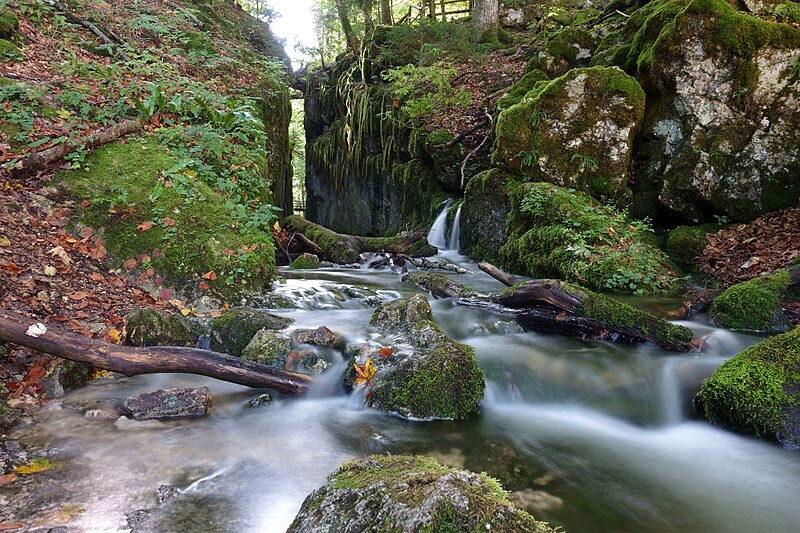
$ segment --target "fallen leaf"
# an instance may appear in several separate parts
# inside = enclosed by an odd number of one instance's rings
[[[26,526],[26,524],[21,522],[6,522],[4,523],[0,523],[0,531],[11,531],[15,530],[20,529]]]
[[[107,251],[104,246],[100,245],[91,250],[91,256],[95,259],[99,260],[104,259],[107,255]]]
[[[388,347],[381,347],[378,352],[379,356],[384,357],[391,357],[393,353],[392,348]]]
[[[103,283],[106,281],[104,276],[101,274],[97,272],[93,272],[89,277],[91,280],[99,283]]]
[[[83,239],[88,239],[94,235],[94,230],[90,227],[86,226],[81,229],[79,236]]]
[[[10,262],[9,262],[5,264],[6,269],[12,273],[17,274],[23,271],[21,268]]]
[[[89,295],[90,294],[82,291],[77,291],[72,293],[68,294],[68,297],[74,301],[78,301],[86,299]]]
[[[92,369],[90,373],[90,378],[92,379],[96,379],[106,376],[110,373],[106,370],[102,369]]]
[[[11,242],[9,238],[5,236],[0,236],[0,247],[7,247],[11,246]]]
[[[33,459],[29,465],[16,466],[14,470],[17,474],[24,475],[39,473],[60,467],[63,463],[59,462],[50,462],[49,459],[40,457],[40,458]]]
[[[65,249],[61,246],[57,246],[46,252],[49,254],[60,258],[65,265],[68,266],[72,263],[72,259],[69,256]]]
[[[153,227],[154,223],[151,221],[147,221],[138,225],[137,228],[140,232],[144,232],[147,231]]]
[[[121,344],[122,342],[122,334],[119,330],[115,329],[111,329],[107,332],[107,336],[110,341],[116,344]]]
[[[217,275],[214,271],[210,271],[201,276],[203,279],[207,279],[208,280],[213,281],[217,279]]]
[[[371,358],[367,358],[367,359],[364,365],[353,364],[356,372],[355,384],[357,385],[361,384],[370,385],[371,380],[374,375],[376,370],[372,361]]]
[[[0,486],[2,486],[12,482],[17,477],[15,473],[11,473],[7,475],[0,475]]]
[[[30,381],[38,381],[46,375],[46,369],[40,365],[34,365],[28,370],[27,379]]]
[[[124,261],[122,265],[126,270],[130,270],[135,269],[138,265],[139,264],[137,260],[133,259],[129,259]]]
[[[209,289],[209,285],[205,282],[203,281],[198,284],[198,286],[201,290],[205,291]]]
[[[170,227],[175,226],[176,222],[175,220],[169,217],[164,217],[163,222],[165,226]]]
[[[80,206],[83,208],[85,208],[89,207],[92,203],[92,201],[87,199],[80,202]]]

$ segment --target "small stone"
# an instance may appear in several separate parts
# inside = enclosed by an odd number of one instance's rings
[[[150,519],[152,515],[151,511],[140,509],[126,514],[127,523],[130,528],[135,530],[138,526]]]
[[[271,395],[267,393],[258,396],[250,400],[247,405],[250,408],[257,408],[266,405],[272,404],[274,401]]]
[[[47,302],[51,299],[46,291],[38,291],[36,295],[37,300],[38,300],[42,302]]]
[[[207,386],[198,389],[182,388],[160,390],[131,397],[124,401],[119,410],[121,414],[129,416],[137,420],[160,419],[195,416],[205,416],[210,412],[212,405],[211,391]]]
[[[57,272],[56,268],[48,265],[44,269],[44,274],[48,276],[55,276]]]
[[[314,330],[299,330],[294,333],[293,337],[296,342],[304,344],[310,344],[320,346],[331,346],[336,343],[337,337],[330,329],[325,326],[321,326]]]
[[[109,410],[99,409],[90,409],[85,412],[84,415],[87,418],[92,418],[112,420],[116,420],[119,415],[113,411]]]
[[[544,491],[531,489],[524,489],[526,490],[511,492],[510,499],[515,503],[526,510],[534,514],[556,510],[564,506],[561,498]]]
[[[166,484],[162,484],[157,490],[157,499],[159,504],[162,504],[168,501],[178,498],[180,494],[179,488]]]

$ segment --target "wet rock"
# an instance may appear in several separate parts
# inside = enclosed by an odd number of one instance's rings
[[[506,442],[498,440],[490,440],[481,444],[478,448],[471,451],[465,464],[468,469],[483,472],[496,479],[506,487],[512,489],[526,486],[531,478],[537,473],[530,464],[520,457],[516,450]]]
[[[274,400],[270,394],[266,393],[258,396],[250,400],[247,405],[250,408],[256,408],[260,407],[274,403]]]
[[[452,297],[453,298],[458,298],[474,292],[472,288],[459,283],[453,280],[444,274],[434,273],[415,273],[403,276],[402,281],[414,284],[428,291],[434,296],[442,298]]]
[[[9,474],[16,466],[28,464],[29,458],[25,450],[20,444],[19,442],[12,440],[0,440],[0,475]]]
[[[324,372],[330,368],[331,364],[325,359],[316,353],[312,353],[303,358],[302,363],[304,367],[313,373],[319,374]]]
[[[378,370],[370,383],[372,391],[367,400],[368,404],[377,409],[397,413],[403,417],[419,419],[463,419],[476,412],[483,397],[484,385],[484,375],[475,360],[474,351],[470,346],[452,341],[432,319],[432,311],[426,298],[419,294],[410,298],[393,301],[379,307],[373,314],[371,324],[381,330],[394,335],[397,342],[413,346],[417,350],[410,354],[390,351],[388,357],[384,357],[379,351],[377,356],[355,357],[345,375],[345,385],[352,382],[356,373],[354,365],[366,365],[367,357]]]
[[[152,516],[152,512],[144,509],[140,509],[126,514],[126,520],[129,528],[135,530],[144,523],[149,520]]]
[[[176,346],[191,347],[195,346],[195,339],[191,332],[190,327],[184,319],[161,310],[149,308],[140,308],[132,311],[124,317],[125,325],[126,341],[133,346]]]
[[[81,363],[68,360],[64,360],[53,368],[50,372],[41,382],[47,395],[52,398],[58,398],[64,396],[65,392],[75,388],[90,380],[90,376],[91,370],[89,366]]]
[[[770,338],[746,349],[724,363],[704,383],[694,402],[698,409],[711,423],[742,433],[777,442],[787,449],[800,449],[800,378],[800,326],[790,332]]]
[[[171,485],[164,484],[159,486],[156,492],[156,497],[159,504],[162,504],[168,501],[178,498],[180,495],[180,491],[178,488]]]
[[[8,392],[3,383],[0,383],[0,435],[13,427],[18,421],[21,414],[22,414],[20,410],[9,407],[7,403]]]
[[[531,489],[530,488],[521,491],[517,491],[510,493],[509,498],[514,504],[532,513],[544,513],[557,510],[563,507],[563,500],[559,497],[544,491]]]
[[[506,232],[506,221],[509,215],[511,207],[510,198],[505,193],[507,185],[514,181],[514,176],[499,169],[491,169],[475,176],[468,182],[465,192],[460,230],[460,244],[462,252],[473,257],[489,260],[496,258],[499,251],[505,242]]]
[[[116,412],[111,410],[97,409],[90,409],[85,412],[84,415],[86,418],[90,418],[102,420],[115,420],[120,416]]]
[[[779,273],[761,276],[742,283],[734,285],[713,300],[710,310],[710,315],[720,326],[728,329],[772,333],[780,333],[788,331],[791,326],[781,307],[781,300],[786,295],[792,280],[788,270]]]
[[[125,416],[121,416],[115,421],[114,425],[118,430],[123,431],[161,430],[165,425],[158,420],[137,420],[131,419]]]
[[[244,349],[260,329],[280,330],[286,328],[294,320],[265,312],[247,308],[235,308],[209,320],[210,336],[210,346],[212,350],[240,357]]]
[[[263,329],[258,331],[247,345],[242,352],[241,357],[247,360],[279,368],[283,368],[288,354],[291,350],[291,341],[287,336],[273,330]]]
[[[314,330],[298,330],[293,333],[292,337],[295,342],[303,344],[310,344],[318,346],[333,346],[337,341],[337,336],[329,329],[325,326],[321,326]]]
[[[571,70],[562,76],[529,92],[519,104],[512,106],[499,114],[496,130],[496,147],[492,161],[506,171],[520,172],[534,181],[541,181],[568,188],[573,188],[593,196],[619,200],[629,199],[632,193],[628,185],[635,133],[644,115],[645,93],[636,80],[618,68],[594,67]]]
[[[212,405],[211,391],[207,386],[198,389],[182,388],[160,390],[131,397],[125,400],[119,408],[120,413],[136,420],[159,419],[164,419],[180,417],[203,416],[210,412]]]
[[[497,482],[486,476],[443,466],[431,458],[404,456],[374,456],[345,464],[328,477],[328,483],[307,497],[287,532],[332,531],[438,531],[446,526],[449,531],[549,532],[553,530],[545,523],[537,521],[526,512],[513,507],[508,501],[502,488]]]
[[[308,253],[304,253],[296,258],[289,266],[293,269],[314,269],[319,268],[320,264],[320,260],[318,256],[314,254]]]

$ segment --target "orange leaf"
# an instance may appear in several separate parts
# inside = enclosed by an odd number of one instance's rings
[[[358,385],[362,383],[366,385],[370,385],[371,380],[374,375],[376,370],[372,361],[371,358],[367,358],[367,359],[364,365],[353,364],[356,372],[355,384]]]
[[[44,367],[40,365],[34,365],[29,369],[27,377],[29,381],[38,381],[46,375],[46,371]]]
[[[91,280],[92,280],[99,283],[102,283],[106,281],[103,275],[97,272],[94,272],[89,276]]]
[[[147,221],[138,225],[137,228],[140,232],[143,232],[148,230],[152,228],[154,224],[152,221]]]
[[[205,291],[209,289],[209,285],[205,282],[200,282],[198,285],[198,286],[201,290]]]
[[[79,236],[83,239],[87,239],[91,237],[94,233],[93,229],[90,227],[87,226],[83,227],[79,234]]]
[[[208,280],[213,281],[217,279],[217,275],[214,271],[210,271],[201,276],[203,279],[207,279]]]
[[[11,473],[7,475],[0,475],[0,486],[3,486],[13,481],[17,476],[15,473]]]
[[[10,262],[5,264],[6,268],[11,272],[15,274],[22,272],[22,269]]]
[[[169,217],[164,217],[163,222],[165,226],[170,227],[175,226],[176,222],[175,220]]]
[[[121,344],[122,340],[122,335],[120,331],[116,329],[110,329],[107,333],[107,338],[112,342],[116,344]]]
[[[92,203],[92,201],[90,200],[84,200],[82,201],[81,201],[80,205],[82,208],[86,208],[90,206]]]
[[[82,291],[79,291],[68,294],[69,298],[75,301],[78,301],[86,299],[89,295],[88,293]]]
[[[134,259],[129,259],[123,262],[123,267],[127,270],[131,270],[137,267],[138,265],[138,261]]]
[[[104,246],[101,245],[96,248],[92,249],[91,254],[92,257],[99,260],[105,258],[107,254],[107,252]]]
[[[378,352],[379,356],[384,357],[388,357],[392,356],[393,353],[392,348],[388,347],[381,347]]]

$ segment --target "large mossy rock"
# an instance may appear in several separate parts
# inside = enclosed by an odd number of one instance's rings
[[[634,137],[644,114],[646,95],[636,80],[618,68],[594,67],[573,70],[546,84],[538,85],[517,104],[501,112],[497,120],[495,149],[492,159],[495,164],[508,171],[520,173],[536,181],[543,181],[580,190],[593,196],[621,200],[629,198],[631,193],[628,183]]]
[[[291,350],[291,339],[287,336],[270,329],[262,329],[257,332],[243,350],[241,356],[243,359],[283,369],[285,365],[286,359]]]
[[[554,531],[545,523],[537,521],[529,514],[512,506],[500,484],[488,476],[443,466],[431,458],[415,456],[373,456],[347,463],[329,476],[327,483],[307,497],[288,531],[294,533],[315,531],[320,532],[398,531],[411,532],[442,531],[480,531],[545,533]]]
[[[769,333],[781,333],[789,330],[791,326],[781,307],[781,300],[787,295],[792,279],[788,270],[777,273],[758,277],[745,282],[734,285],[713,300],[710,310],[711,317],[721,326],[728,329]]]
[[[600,40],[598,36],[576,26],[569,26],[556,34],[546,45],[539,49],[529,61],[526,68],[528,72],[539,70],[544,72],[551,77],[561,76],[572,69],[587,67]]]
[[[506,232],[506,222],[512,207],[507,190],[510,184],[515,182],[519,178],[499,169],[490,169],[475,176],[467,184],[462,208],[460,230],[460,246],[462,252],[472,257],[488,260],[495,260],[498,256],[499,251],[505,242]]]
[[[612,207],[604,205],[584,194],[545,183],[507,184],[512,210],[508,223],[506,242],[499,251],[503,265],[510,270],[537,278],[554,278],[574,282],[595,290],[629,293],[663,293],[672,291],[680,284],[673,265],[662,251],[656,247],[657,239],[647,224],[630,218]]]
[[[688,226],[682,225],[670,231],[668,235],[665,251],[669,257],[685,270],[692,271],[697,271],[696,261],[702,254],[707,244],[707,235],[723,228],[720,224],[700,224],[702,225]]]
[[[696,399],[699,407],[710,422],[738,432],[776,441],[786,448],[800,449],[800,326],[790,332],[770,338],[745,350],[721,365],[710,378],[705,381]]]
[[[210,320],[208,325],[210,330],[210,348],[215,351],[221,352],[236,356],[241,356],[244,350],[261,329],[280,330],[285,328],[292,323],[292,319],[253,309],[243,308],[237,308],[226,312]]]
[[[15,13],[7,9],[0,8],[0,38],[12,38],[19,28],[19,20]]]
[[[648,111],[637,156],[642,162],[636,175],[640,202],[657,204],[698,223],[714,214],[725,214],[733,220],[748,221],[763,213],[794,205],[800,193],[800,115],[796,112],[800,103],[800,29],[740,14],[725,0],[653,0],[631,15],[618,39],[607,42],[607,48],[597,55],[617,64],[638,77],[649,94]],[[641,206],[642,213],[655,213],[656,206]]]
[[[192,333],[188,323],[182,318],[164,311],[151,308],[138,308],[130,312],[124,317],[126,341],[131,345],[136,346],[181,346],[188,347],[195,346],[196,339]]]
[[[394,354],[390,357],[377,357],[372,360],[378,371],[371,381],[372,390],[367,400],[368,404],[377,409],[397,413],[403,417],[417,419],[464,419],[477,412],[484,393],[484,376],[476,361],[474,351],[470,346],[452,341],[433,320],[431,308],[424,295],[416,295],[410,298],[397,300],[379,306],[373,314],[371,324],[382,331],[393,335],[396,341],[414,346],[415,351],[410,354]],[[364,364],[363,360],[354,364]]]

